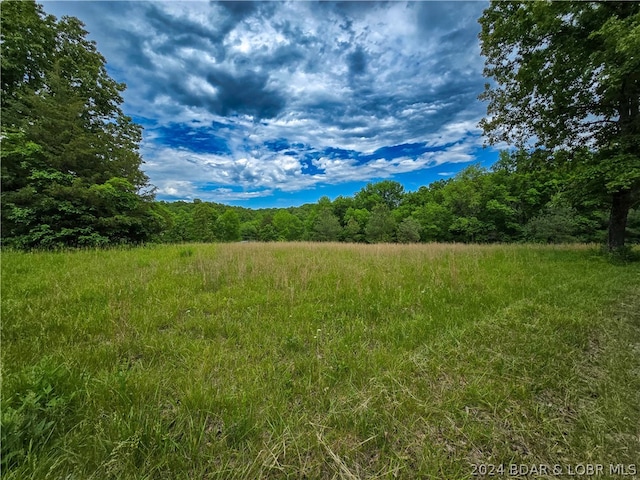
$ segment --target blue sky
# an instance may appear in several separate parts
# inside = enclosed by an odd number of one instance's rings
[[[126,83],[124,111],[145,128],[141,151],[145,162],[143,167],[161,200],[203,200],[250,207],[287,207],[316,201],[322,196],[352,195],[368,182],[390,179],[400,181],[408,191],[452,175],[473,162],[489,166],[497,157],[497,150],[483,147],[484,140],[477,125],[485,113],[485,105],[477,99],[485,82],[478,40],[480,16],[486,2],[266,2],[44,1],[44,10],[58,17],[70,15],[81,19],[106,60],[109,73],[118,81]]]

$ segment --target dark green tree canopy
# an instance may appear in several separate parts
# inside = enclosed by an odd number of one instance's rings
[[[322,207],[315,220],[313,227],[313,239],[317,241],[337,241],[342,228],[338,218],[334,215],[329,207]]]
[[[391,180],[384,180],[376,183],[369,183],[355,195],[354,201],[358,208],[362,208],[373,209],[374,206],[380,203],[384,204],[390,209],[396,208],[400,204],[404,192],[404,188],[399,182]]]
[[[41,6],[31,1],[2,3],[2,125],[2,242],[20,248],[89,245],[144,241],[161,227],[161,217],[154,212],[152,191],[141,168],[142,160],[138,150],[142,128],[124,114],[121,108],[124,85],[113,80],[106,71],[106,62],[93,43],[86,39],[87,33],[78,18],[65,17],[60,20],[45,14]]]
[[[640,55],[640,2],[562,2],[538,1],[533,2],[492,2],[480,19],[482,53],[486,58],[484,74],[495,81],[487,85],[481,98],[488,102],[487,115],[481,124],[491,143],[506,142],[520,147],[539,146],[555,153],[562,151],[569,153],[560,157],[574,164],[576,179],[585,182],[585,187],[600,195],[606,195],[611,206],[609,245],[611,249],[623,246],[626,220],[630,208],[637,203],[640,182]]]
[[[496,84],[487,84],[482,98],[488,101],[488,117],[481,123],[491,142],[504,141],[521,146],[532,139],[540,146],[548,147],[607,146],[615,139],[640,133],[639,99],[640,93],[640,58],[634,52],[640,51],[640,4],[633,2],[493,2],[480,19],[482,52],[486,59],[484,75],[495,80]]]
[[[41,86],[43,82],[42,73],[50,68],[51,54],[55,47],[55,17],[45,14],[41,6],[29,1],[4,2],[0,10],[2,23],[1,66],[2,73],[1,78],[3,108],[7,98],[11,98],[19,88],[26,84],[30,85],[35,88]]]

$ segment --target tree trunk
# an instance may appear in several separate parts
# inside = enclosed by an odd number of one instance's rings
[[[612,252],[623,247],[625,242],[625,236],[628,213],[631,205],[631,191],[625,190],[613,194],[609,220],[608,237],[608,250]]]

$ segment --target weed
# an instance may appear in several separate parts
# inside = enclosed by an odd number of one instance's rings
[[[67,382],[68,372],[62,365],[58,365],[50,357],[44,357],[39,363],[7,380],[3,386],[3,394],[7,389],[13,394],[2,399],[1,430],[1,465],[3,470],[17,467],[37,461],[38,456],[47,443],[61,435],[65,419],[76,392],[66,392],[64,386]],[[6,383],[13,383],[9,388]]]

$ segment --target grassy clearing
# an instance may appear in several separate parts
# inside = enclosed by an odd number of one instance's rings
[[[480,246],[444,245],[232,244],[161,246],[128,250],[2,254],[2,478],[154,479],[205,478],[471,478],[474,464],[640,464],[640,265],[613,266],[586,247]]]

